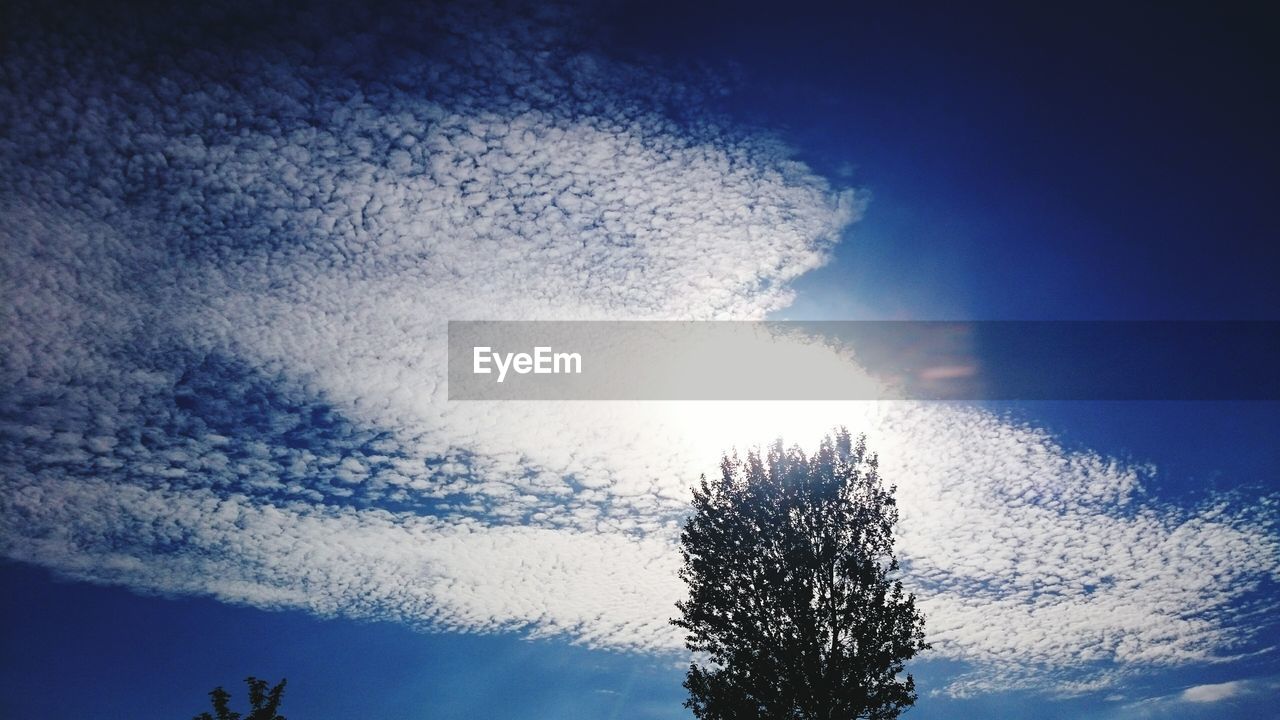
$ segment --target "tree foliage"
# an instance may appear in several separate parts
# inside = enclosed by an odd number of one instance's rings
[[[676,606],[682,615],[671,622],[686,631],[686,645],[705,663],[691,662],[685,684],[690,696],[685,704],[701,720],[895,718],[917,698],[911,674],[902,677],[904,662],[928,647],[914,595],[904,593],[893,548],[897,512],[893,487],[885,488],[878,473],[878,457],[868,452],[864,436],[854,441],[844,428],[825,438],[816,454],[808,458],[797,446],[787,450],[777,440],[762,459],[758,451],[723,459],[719,481],[702,480],[694,492],[693,511],[682,533],[683,579],[688,586],[689,598]]]
[[[230,694],[220,686],[209,693],[215,713],[205,712],[195,716],[194,720],[286,720],[278,712],[287,679],[282,679],[280,683],[269,689],[267,681],[250,676],[245,681],[248,686],[250,706],[249,714],[243,716],[229,709]]]

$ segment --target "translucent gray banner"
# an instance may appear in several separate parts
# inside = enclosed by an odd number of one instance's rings
[[[755,322],[455,321],[449,322],[449,400],[1280,400],[1280,322],[1059,322],[769,321]]]

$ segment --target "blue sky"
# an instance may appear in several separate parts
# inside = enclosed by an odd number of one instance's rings
[[[682,718],[682,654],[665,621],[679,592],[670,565],[687,484],[725,449],[782,435],[805,446],[836,421],[867,428],[903,498],[902,550],[931,622],[935,650],[913,665],[922,693],[910,717],[1263,717],[1280,694],[1276,586],[1280,576],[1275,402],[1008,402],[959,406],[694,408],[463,406],[446,402],[438,368],[446,319],[1276,319],[1277,220],[1268,205],[1277,159],[1266,25],[1245,8],[1192,14],[1150,7],[1064,9],[677,6],[372,8],[306,14],[251,2],[177,16],[132,8],[99,16],[90,8],[18,9],[4,45],[0,156],[6,302],[0,518],[0,716],[165,718],[198,713],[214,684],[240,692],[242,676],[288,677],[287,717]]]

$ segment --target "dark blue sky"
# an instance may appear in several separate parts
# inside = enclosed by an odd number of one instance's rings
[[[1211,8],[1149,3],[1059,5],[1012,3],[841,5],[800,2],[779,6],[712,3],[666,11],[650,3],[631,5],[608,41],[641,54],[654,52],[692,64],[734,65],[740,72],[728,105],[793,139],[805,160],[870,191],[873,203],[830,265],[796,284],[806,294],[791,313],[920,319],[1275,319],[1280,297],[1272,276],[1280,263],[1280,227],[1269,194],[1280,159],[1274,129],[1280,121],[1275,81],[1274,21],[1261,5],[1233,4]]]
[[[867,194],[866,216],[847,230],[830,263],[795,280],[796,302],[776,317],[828,319],[1280,319],[1280,220],[1273,208],[1278,163],[1275,22],[1258,4],[1188,10],[1151,5],[925,4],[831,7],[815,4],[668,3],[621,3],[594,14],[580,41],[595,52],[680,76],[726,78],[726,91],[713,103],[726,117],[776,133],[818,174]],[[268,611],[199,598],[142,596],[122,588],[55,580],[48,569],[5,561],[0,567],[0,717],[186,717],[204,709],[204,692],[222,683],[241,701],[243,675],[290,679],[283,710],[288,717],[682,718],[681,669],[670,657],[581,648],[561,639],[528,640],[517,634],[420,633],[402,624],[318,618],[298,610]],[[1063,445],[1159,467],[1147,493],[1186,512],[1233,492],[1253,504],[1278,491],[1277,403],[1160,403],[1061,402],[989,404],[1001,416],[1048,429]],[[950,661],[926,661],[917,668],[923,698],[907,717],[1260,717],[1275,704],[1280,664],[1273,649],[1227,665],[1192,664],[1136,675],[1116,700],[1106,691],[1065,699],[1032,691],[986,693],[967,700],[932,694],[965,668]],[[1177,701],[1185,687],[1233,681],[1247,683],[1237,697],[1205,704]],[[1280,644],[1275,618],[1261,618],[1253,647]]]

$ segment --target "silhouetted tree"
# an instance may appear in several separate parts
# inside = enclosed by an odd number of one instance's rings
[[[244,716],[229,709],[230,694],[219,686],[209,693],[215,714],[205,712],[195,716],[194,720],[286,720],[278,711],[287,680],[283,678],[280,683],[269,690],[267,681],[250,676],[246,680],[251,708],[248,715]]]
[[[893,551],[893,531],[898,518],[893,487],[883,487],[876,456],[868,452],[864,436],[854,441],[843,427],[823,440],[817,453],[809,458],[797,447],[785,451],[779,439],[762,459],[758,451],[722,459],[720,480],[711,482],[703,475],[681,538],[684,564],[680,574],[690,590],[688,599],[676,605],[682,616],[671,622],[687,631],[686,645],[707,664],[691,663],[685,684],[690,696],[685,704],[701,720],[895,718],[917,699],[911,674],[901,677],[905,661],[926,648],[923,617],[916,609],[914,595],[903,592]]]

